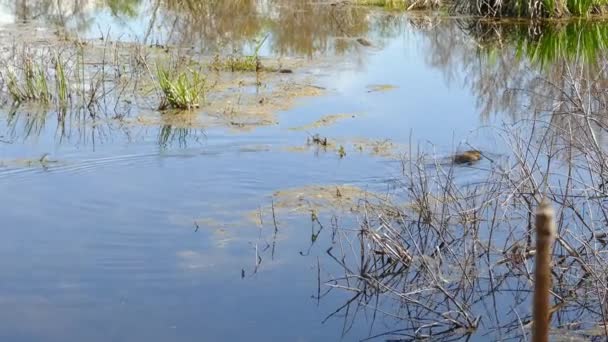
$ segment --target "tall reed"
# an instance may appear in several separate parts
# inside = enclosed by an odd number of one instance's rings
[[[64,111],[68,108],[69,94],[69,85],[64,62],[59,54],[55,54],[54,58],[55,76],[56,101],[59,108]]]

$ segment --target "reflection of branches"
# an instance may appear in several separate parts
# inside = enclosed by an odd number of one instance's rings
[[[113,16],[118,16],[135,17],[140,6],[141,0],[104,0],[100,5],[100,1],[82,0],[72,0],[68,1],[60,0],[19,0],[17,1],[6,1],[6,4],[1,4],[12,12],[17,20],[25,21],[32,20],[44,20],[54,25],[65,26],[68,22],[75,23],[78,29],[88,29],[94,18],[93,11],[97,10],[97,5],[107,6]]]
[[[327,3],[293,0],[272,0],[268,1],[250,0],[220,0],[205,1],[183,0],[160,0],[147,4],[138,0],[117,1],[107,0],[101,2],[82,0],[69,2],[52,0],[35,0],[6,4],[19,20],[28,20],[37,18],[55,25],[80,31],[92,29],[96,11],[107,10],[118,20],[124,21],[136,18],[151,18],[141,41],[148,42],[154,39],[159,45],[168,44],[197,48],[204,53],[227,52],[240,52],[259,37],[269,33],[271,37],[269,43],[270,51],[280,55],[292,54],[310,56],[325,52],[347,53],[357,48],[356,38],[373,33],[383,37],[396,35],[403,24],[403,17],[395,15],[374,15],[369,7],[345,5],[333,6]]]
[[[486,118],[493,113],[506,113],[516,120],[523,108],[532,113],[545,108],[559,95],[558,89],[566,89],[566,80],[563,76],[567,70],[581,65],[582,71],[575,73],[579,77],[594,81],[596,86],[608,78],[602,60],[608,33],[601,25],[577,22],[553,26],[534,22],[530,24],[504,24],[475,20],[444,20],[440,18],[426,18],[433,24],[427,24],[423,30],[430,51],[426,54],[429,64],[442,70],[448,82],[458,78],[459,73],[464,74],[464,81],[471,89],[476,96],[482,117]],[[420,28],[420,18],[413,18],[411,24]],[[552,83],[556,87],[546,87],[548,82]]]
[[[179,0],[169,0],[164,2],[167,10],[163,18],[163,25],[172,27],[176,23],[175,30],[177,34],[175,44],[200,46],[203,51],[208,52],[227,47],[230,52],[240,51],[262,34],[271,33],[270,50],[280,55],[295,54],[311,56],[318,52],[325,52],[332,49],[340,54],[354,47],[353,41],[336,40],[335,37],[356,37],[367,33],[370,29],[367,17],[369,9],[363,7],[343,6],[334,7],[327,4],[317,4],[306,1],[278,1],[274,0],[264,3],[252,0],[202,1]]]
[[[258,35],[262,28],[263,21],[259,18],[255,0],[202,1],[186,0],[166,0],[161,3],[166,9],[165,13],[160,20],[163,27],[172,27],[176,24],[177,39],[176,44],[183,45],[190,45],[195,44],[203,48],[222,46],[229,43],[232,49],[240,49],[244,43],[249,41]]]

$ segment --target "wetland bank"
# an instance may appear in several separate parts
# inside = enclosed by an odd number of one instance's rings
[[[597,3],[586,8],[593,18],[530,21],[465,17],[462,3],[419,13],[381,2],[252,1],[0,1],[0,206],[3,219],[0,243],[0,340],[14,341],[382,340],[523,340],[530,334],[533,249],[532,215],[542,194],[548,197],[556,212],[559,233],[554,251],[551,335],[568,340],[604,340],[606,333],[606,169],[606,46],[608,29]],[[559,6],[525,13],[544,18],[567,8]],[[473,160],[454,164],[464,151],[480,151]],[[504,16],[518,6],[493,9]]]

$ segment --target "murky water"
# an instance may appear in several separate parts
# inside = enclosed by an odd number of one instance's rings
[[[318,275],[337,274],[340,268],[327,260],[328,232],[311,246],[311,213],[276,206],[276,224],[267,213],[276,191],[318,185],[346,185],[381,193],[389,191],[401,165],[395,155],[419,143],[438,157],[447,156],[465,141],[499,158],[502,152],[500,138],[480,126],[512,122],[547,109],[542,96],[553,90],[533,78],[539,74],[558,82],[573,53],[552,49],[542,39],[567,41],[566,28],[542,27],[545,36],[527,36],[528,25],[476,24],[467,18],[453,19],[428,15],[388,13],[364,7],[290,1],[240,1],[194,2],[162,1],[79,1],[57,7],[54,1],[3,1],[0,5],[0,36],[7,49],[26,27],[43,36],[64,30],[92,41],[102,36],[129,43],[156,44],[205,54],[239,52],[249,53],[266,33],[270,36],[260,51],[264,58],[299,58],[303,66],[287,77],[303,77],[323,91],[319,96],[298,97],[292,106],[276,111],[276,123],[243,130],[220,124],[184,128],[170,123],[132,124],[94,121],[84,113],[59,123],[56,113],[41,111],[35,106],[23,106],[13,113],[9,100],[0,111],[0,211],[3,217],[0,244],[0,341],[146,341],[287,340],[292,341],[357,340],[400,327],[399,321],[379,322],[364,316],[323,320],[347,301],[349,294],[336,291],[318,300]],[[602,73],[594,69],[593,60],[604,42],[598,41],[577,49],[587,58],[581,67],[602,78]],[[314,133],[329,138],[347,149],[343,159],[335,149],[305,145]],[[337,208],[319,212],[328,226],[331,214],[339,215],[342,226],[354,225],[355,218]],[[311,124],[329,114],[348,114],[329,124]],[[579,31],[606,32],[604,24],[571,23],[590,26]],[[125,113],[130,118],[154,108],[140,108]],[[474,169],[462,168],[463,177],[474,176]],[[390,153],[379,153],[383,144],[390,144]],[[369,39],[371,46],[357,42],[357,38]],[[205,116],[203,108],[194,115]]]

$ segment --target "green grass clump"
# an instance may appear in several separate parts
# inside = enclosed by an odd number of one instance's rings
[[[30,59],[25,59],[23,66],[23,74],[21,79],[14,70],[10,69],[9,68],[6,83],[8,91],[14,102],[19,103],[30,101],[38,101],[43,103],[47,103],[51,100],[46,74],[41,66],[35,63]]]
[[[159,87],[162,93],[161,98],[160,110],[169,109],[177,109],[188,110],[200,107],[200,101],[204,99],[204,90],[205,80],[201,73],[190,69],[186,72],[181,72],[175,77],[171,78],[171,72],[165,68],[157,67],[157,78]]]
[[[219,56],[216,56],[214,60],[211,64],[211,67],[216,70],[227,70],[233,72],[256,72],[261,70],[262,68],[259,56],[259,52],[262,46],[266,40],[268,36],[267,34],[260,42],[258,42],[252,55],[240,56],[236,56],[234,55],[230,56],[225,60],[221,60]]]
[[[224,68],[229,70],[233,72],[248,72],[257,71],[259,68],[259,58],[256,56],[230,56],[225,63]]]
[[[582,17],[604,12],[605,8],[608,3],[606,0],[543,0],[539,2],[535,0],[511,0],[490,2],[479,5],[480,1],[456,0],[454,8],[459,12],[467,14],[500,17],[550,18],[577,17]]]
[[[232,55],[223,60],[217,55],[211,63],[210,68],[218,71],[223,70],[233,72],[255,72],[260,70],[261,66],[258,56],[236,56]]]
[[[540,1],[532,0],[506,0],[502,1],[462,0],[453,0],[451,10],[457,12],[468,15],[476,15],[498,17],[554,18],[558,18],[572,16],[578,17],[601,13],[605,13],[608,4],[608,0],[544,0]],[[355,4],[366,6],[373,6],[382,7],[388,9],[420,9],[431,8],[440,6],[442,2],[439,0],[356,0]]]

